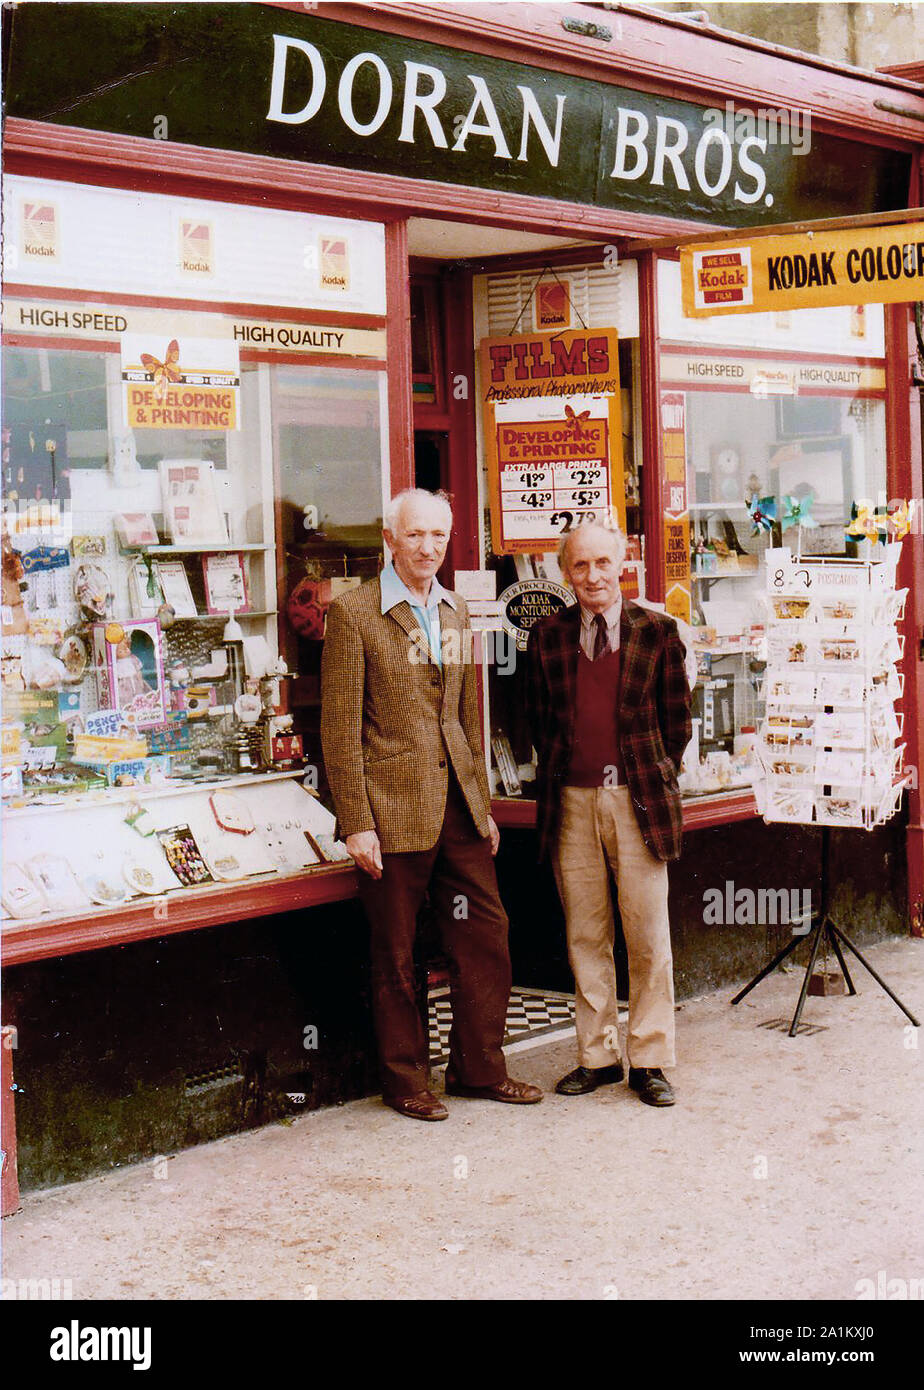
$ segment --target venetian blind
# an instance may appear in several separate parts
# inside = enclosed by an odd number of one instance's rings
[[[637,269],[634,261],[625,261],[612,268],[601,265],[555,268],[555,274],[568,288],[572,306],[572,327],[579,327],[582,321],[590,327],[615,327],[621,338],[638,337],[638,290]],[[488,336],[498,336],[512,332],[519,317],[516,333],[527,333],[535,327],[529,299],[539,277],[535,269],[485,276]],[[548,272],[541,279],[548,280],[553,278]]]

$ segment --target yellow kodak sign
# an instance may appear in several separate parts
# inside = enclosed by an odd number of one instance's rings
[[[692,246],[680,249],[683,307],[686,316],[699,317],[738,312],[759,312],[853,304],[908,302],[924,299],[924,220],[893,225],[826,232],[809,232]]]

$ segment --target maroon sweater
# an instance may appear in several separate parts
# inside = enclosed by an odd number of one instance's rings
[[[618,650],[608,652],[594,661],[589,660],[581,649],[578,656],[575,716],[571,757],[565,781],[566,786],[595,787],[625,784],[624,772],[619,750],[619,720],[620,654]],[[614,782],[612,771],[615,767],[617,776]]]

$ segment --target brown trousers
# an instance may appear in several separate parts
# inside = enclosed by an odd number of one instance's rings
[[[371,929],[373,1012],[379,1050],[383,1095],[392,1100],[419,1092],[429,1087],[428,1032],[418,1006],[413,955],[419,911],[428,890],[450,965],[450,990],[453,1016],[448,1074],[470,1086],[492,1086],[507,1076],[502,1046],[511,980],[507,918],[500,901],[489,839],[480,837],[455,778],[451,774],[441,833],[435,845],[427,851],[383,854],[383,878],[376,880],[359,870],[360,894]]]

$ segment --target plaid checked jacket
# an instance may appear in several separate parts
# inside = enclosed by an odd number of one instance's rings
[[[380,580],[374,579],[342,595],[330,604],[322,660],[321,736],[327,776],[335,806],[340,836],[375,828],[384,853],[424,851],[435,845],[442,826],[451,762],[480,836],[489,835],[490,796],[482,743],[475,669],[466,604],[455,594],[456,608],[440,602],[443,670],[429,659],[429,644],[406,600],[382,615]]]
[[[614,698],[614,718],[618,721],[620,750],[635,814],[645,842],[658,859],[669,860],[680,856],[682,829],[681,801],[677,781],[682,755],[691,736],[691,695],[685,671],[685,652],[672,619],[623,599],[620,622],[620,697],[618,710]],[[573,739],[581,615],[578,604],[537,621],[530,633],[527,654],[527,708],[532,738],[538,757],[537,788],[537,820],[540,858],[551,849],[558,826],[561,787],[569,765]]]

